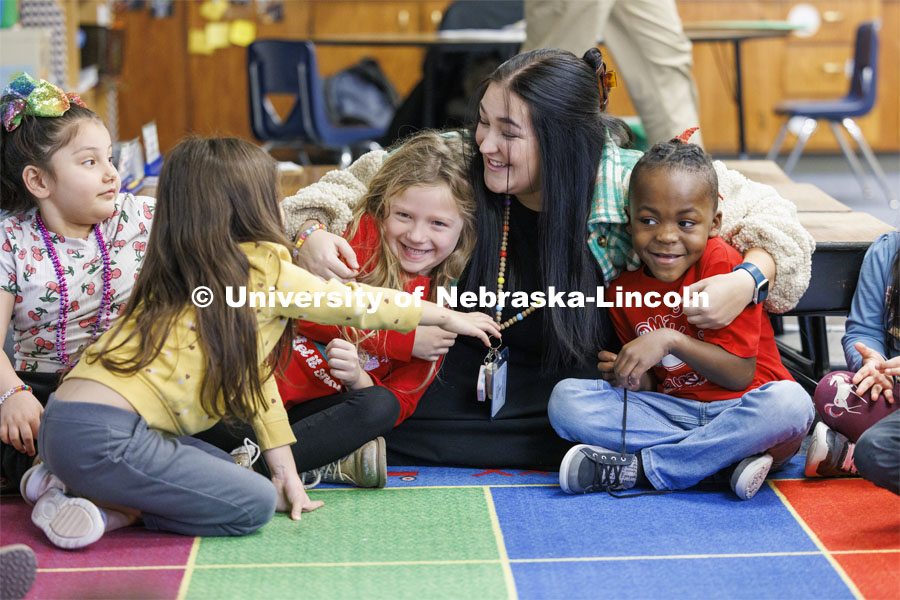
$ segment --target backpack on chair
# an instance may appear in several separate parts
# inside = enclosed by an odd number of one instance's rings
[[[329,118],[334,125],[363,125],[375,128],[384,129],[389,125],[400,102],[400,98],[393,86],[374,59],[367,57],[349,67],[344,69],[325,79],[324,84],[324,92]]]

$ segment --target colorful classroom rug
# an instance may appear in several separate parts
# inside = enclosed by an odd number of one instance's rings
[[[30,523],[30,508],[18,497],[0,499],[1,544],[27,543],[36,551],[39,568],[36,583],[27,598],[192,599],[366,598],[463,599],[689,598],[900,599],[900,498],[859,479],[802,480],[802,457],[797,458],[750,501],[741,503],[731,492],[713,488],[619,500],[603,494],[570,497],[559,490],[556,473],[510,470],[391,467],[387,490],[367,490],[330,487],[310,491],[326,505],[295,523],[280,514],[256,534],[242,538],[188,538],[133,528],[112,533],[88,549],[67,552],[54,549]]]

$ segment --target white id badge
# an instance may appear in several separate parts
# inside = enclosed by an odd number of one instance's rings
[[[491,409],[491,418],[493,419],[505,404],[509,352],[507,348],[503,348],[499,353],[497,359],[490,364],[493,370],[490,387],[487,388],[492,402]]]
[[[479,372],[476,387],[477,400],[480,402],[484,402],[486,399],[486,389],[485,385],[487,365],[482,365],[479,370]]]

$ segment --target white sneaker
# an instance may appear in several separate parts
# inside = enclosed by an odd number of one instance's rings
[[[29,505],[34,505],[40,497],[44,495],[50,488],[55,488],[65,492],[67,491],[65,484],[47,468],[44,463],[40,463],[28,469],[22,477],[19,488],[21,495]]]
[[[743,500],[748,500],[754,496],[763,484],[773,463],[773,457],[768,454],[759,454],[744,459],[738,464],[733,473],[730,482],[732,489],[739,498]]]
[[[34,524],[41,528],[53,544],[64,549],[82,548],[95,542],[103,536],[105,529],[104,518],[99,508],[87,499],[70,497],[57,488],[51,488],[39,498],[34,507],[31,517]]]

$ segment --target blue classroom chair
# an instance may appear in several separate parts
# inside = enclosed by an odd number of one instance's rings
[[[267,151],[276,146],[289,146],[299,148],[301,163],[310,163],[303,147],[314,146],[341,150],[341,168],[348,166],[352,159],[351,146],[378,139],[384,135],[385,130],[363,126],[345,126],[332,124],[328,118],[322,81],[319,75],[314,44],[307,41],[283,40],[257,40],[248,47],[248,72],[251,127],[254,136],[262,142]],[[267,97],[272,94],[293,96],[294,104],[287,118],[282,120]]]
[[[775,109],[776,114],[788,116],[767,156],[767,160],[775,160],[783,144],[790,119],[798,117],[803,119],[797,142],[788,159],[784,169],[785,173],[790,174],[799,159],[808,139],[817,128],[819,120],[826,120],[860,184],[866,197],[872,196],[861,163],[850,146],[839,125],[848,131],[856,143],[882,189],[887,200],[892,208],[900,206],[889,187],[885,174],[871,150],[854,118],[867,115],[872,109],[876,101],[877,81],[878,32],[880,28],[880,20],[862,22],[857,29],[852,73],[849,92],[842,98],[823,101],[798,100],[779,103]]]

